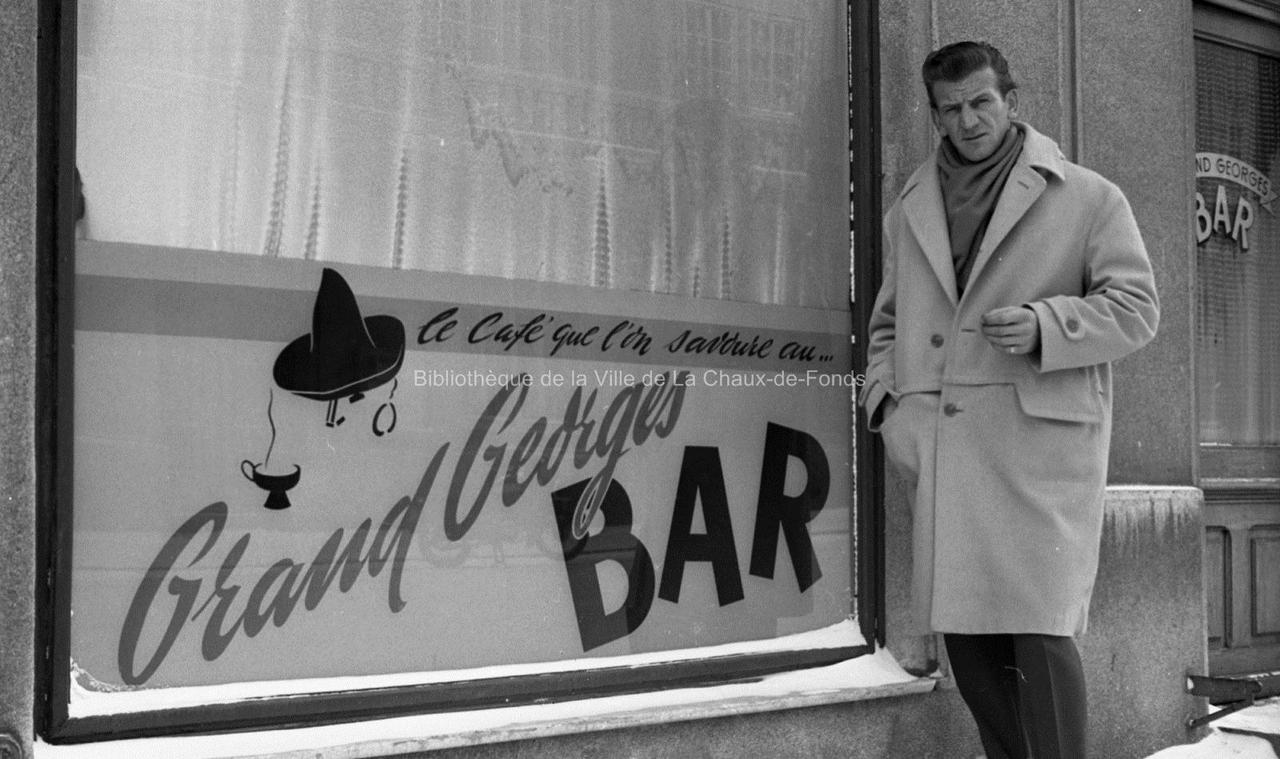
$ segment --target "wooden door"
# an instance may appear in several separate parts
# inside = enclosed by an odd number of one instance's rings
[[[1252,0],[1247,3],[1203,2],[1195,6],[1196,110],[1196,192],[1194,216],[1197,244],[1197,399],[1201,446],[1200,483],[1206,498],[1206,534],[1204,572],[1211,673],[1226,674],[1280,670],[1280,203],[1275,192],[1280,185],[1280,1]]]

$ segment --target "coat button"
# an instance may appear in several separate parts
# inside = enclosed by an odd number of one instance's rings
[[[1074,332],[1078,330],[1080,326],[1079,320],[1074,317],[1069,317],[1066,321],[1066,327],[1069,332]]]
[[[944,415],[948,417],[952,417],[959,413],[960,409],[953,403],[948,403],[944,405],[943,410]]]
[[[940,334],[934,334],[931,336],[930,341],[933,347],[937,348],[943,346],[944,342],[944,337]]]

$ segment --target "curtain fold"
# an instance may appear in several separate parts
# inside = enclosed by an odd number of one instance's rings
[[[77,163],[84,178],[88,210],[80,233],[94,239],[547,281],[784,305],[848,309],[848,177],[845,55],[841,3],[671,0],[365,0],[361,2],[89,0],[81,3]]]

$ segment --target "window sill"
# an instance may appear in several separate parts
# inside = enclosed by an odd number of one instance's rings
[[[324,726],[215,735],[139,739],[72,745],[36,744],[35,759],[146,759],[150,757],[229,758],[270,757],[277,759],[308,759],[319,754],[355,759],[401,755],[425,751],[665,723],[696,720],[899,696],[932,691],[937,680],[906,674],[886,649],[827,667],[775,674],[750,682],[456,713],[442,713]]]

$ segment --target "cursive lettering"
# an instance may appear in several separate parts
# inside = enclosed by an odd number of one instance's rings
[[[772,338],[761,340],[759,335],[752,334],[748,342],[738,331],[726,331],[712,337],[694,336],[691,330],[686,329],[666,345],[668,352],[675,353],[730,356],[739,357],[768,358],[773,345]]]
[[[529,395],[529,383],[511,383],[496,392],[469,435],[456,465],[445,504],[444,531],[452,542],[461,539],[476,521],[505,464],[506,470],[502,480],[502,500],[506,507],[516,503],[532,482],[545,486],[556,476],[567,453],[573,448],[572,467],[582,471],[594,461],[601,464],[582,494],[572,525],[575,538],[584,536],[601,503],[620,458],[634,445],[642,445],[651,434],[664,439],[677,425],[687,384],[682,371],[674,380],[630,385],[614,396],[597,421],[593,412],[600,392],[594,389],[584,395],[584,387],[575,388],[557,425],[548,432],[551,423],[546,415],[535,418],[522,431],[512,428]],[[466,512],[461,514],[459,504],[478,458],[489,465]],[[508,447],[514,439],[514,451],[508,456]]]
[[[447,443],[438,449],[412,496],[403,496],[384,516],[366,550],[366,545],[374,520],[364,519],[343,545],[345,530],[335,529],[308,565],[285,558],[274,563],[258,578],[241,579],[240,563],[251,542],[251,533],[245,533],[231,546],[218,566],[211,588],[206,588],[206,580],[187,576],[187,570],[199,571],[202,561],[218,543],[227,524],[228,508],[224,502],[215,502],[197,512],[173,533],[149,567],[130,604],[120,636],[116,660],[125,684],[136,685],[146,682],[162,664],[186,624],[197,620],[212,607],[202,635],[201,652],[206,662],[219,658],[240,632],[251,639],[264,629],[268,622],[279,628],[288,621],[300,600],[308,612],[319,605],[336,579],[339,592],[348,593],[363,573],[376,578],[389,563],[388,607],[394,614],[406,606],[401,594],[401,579],[407,554],[431,487],[448,447]],[[163,632],[147,660],[139,666],[139,646],[145,635],[158,608],[166,604],[160,600],[162,587],[175,599]],[[208,532],[198,550],[190,550],[197,536]],[[246,600],[238,602],[243,588],[252,587]],[[194,553],[181,570],[182,557]],[[207,593],[197,609],[202,593]]]

